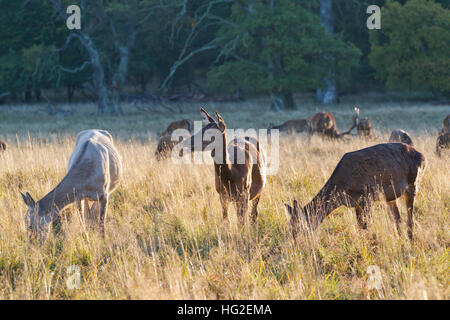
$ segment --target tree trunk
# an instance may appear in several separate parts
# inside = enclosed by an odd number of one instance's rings
[[[117,41],[115,44],[116,48],[119,52],[120,58],[118,67],[116,72],[113,77],[113,98],[112,109],[110,113],[118,115],[122,115],[123,113],[120,100],[120,95],[123,87],[126,83],[128,72],[130,56],[130,53],[134,45],[136,37],[136,32],[133,26],[131,26],[128,35],[126,45],[120,45]]]
[[[332,71],[324,80],[325,84],[326,84],[325,88],[318,88],[316,92],[316,98],[320,103],[326,104],[335,103],[337,95],[336,86],[335,76]],[[321,0],[320,5],[320,13],[321,23],[332,35],[334,32],[334,17],[333,13],[332,0]]]
[[[283,110],[283,99],[278,96],[273,92],[270,93],[271,101],[271,111],[277,111],[275,112],[281,111],[282,108]]]
[[[80,38],[83,45],[88,52],[93,71],[93,77],[94,85],[96,92],[98,100],[98,114],[105,114],[108,109],[109,111],[110,105],[108,95],[108,91],[107,87],[105,83],[105,79],[103,66],[101,63],[99,54],[97,50],[94,45],[93,41],[87,33],[82,33]]]

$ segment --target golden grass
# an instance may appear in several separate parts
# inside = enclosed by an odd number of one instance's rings
[[[416,201],[415,230],[416,242],[410,243],[405,234],[398,236],[392,219],[383,203],[376,203],[369,229],[364,233],[358,229],[354,212],[343,207],[328,217],[311,238],[299,237],[297,243],[292,240],[282,202],[296,198],[303,204],[310,200],[328,178],[343,154],[376,143],[353,138],[345,142],[335,142],[314,138],[310,145],[303,136],[282,136],[280,143],[280,167],[277,174],[269,177],[259,208],[260,214],[257,225],[239,229],[234,208],[230,212],[230,225],[223,225],[220,204],[214,186],[212,165],[174,165],[170,161],[158,162],[154,158],[155,141],[145,130],[134,132],[132,123],[127,129],[104,126],[112,132],[124,161],[124,179],[111,198],[106,225],[106,238],[102,239],[96,230],[82,231],[75,207],[71,206],[64,210],[60,227],[41,245],[28,242],[24,220],[25,206],[18,191],[29,191],[37,200],[52,189],[65,174],[68,158],[73,149],[76,131],[87,124],[77,120],[67,132],[45,129],[55,123],[42,124],[43,134],[19,135],[14,143],[12,132],[6,135],[11,148],[0,156],[0,299],[449,299],[450,260],[449,256],[450,230],[450,170],[448,155],[441,159],[434,155],[435,134],[417,133],[414,138],[417,148],[425,154],[428,164]],[[369,265],[378,265],[382,273],[382,291],[371,291],[366,286],[366,270]],[[66,288],[67,269],[71,265],[79,265],[83,275],[81,289],[73,290]],[[234,128],[232,115],[225,112],[224,117]],[[402,219],[406,218],[405,205],[400,200]],[[387,132],[382,131],[378,142],[386,138]]]

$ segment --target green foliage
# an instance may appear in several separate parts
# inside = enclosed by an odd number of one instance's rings
[[[386,82],[388,89],[400,89],[429,91],[439,93],[450,94],[450,10],[444,8],[432,0],[410,0],[403,5],[389,0],[382,10],[382,30],[372,32],[370,36],[371,50],[369,57],[371,64],[376,71],[376,76]]]
[[[46,22],[52,13],[51,8],[46,2],[34,1],[25,6],[21,1],[10,1],[0,0],[0,5],[2,9],[0,13],[0,59],[0,92],[8,91],[14,94],[38,88],[47,86],[49,81],[49,68],[51,61],[46,59],[52,48],[53,34],[52,36],[51,25]]]
[[[242,87],[255,92],[292,92],[303,90],[314,89],[321,85],[324,77],[332,73],[336,74],[339,82],[345,82],[348,78],[349,70],[358,63],[360,51],[353,45],[342,41],[340,35],[334,36],[330,34],[320,25],[320,21],[315,11],[317,1],[294,1],[282,0],[274,2],[273,7],[265,1],[252,1],[251,9],[249,1],[245,7],[238,5],[233,6],[231,17],[232,26],[228,25],[222,27],[218,34],[218,38],[225,57],[225,62],[213,68],[208,74],[210,85],[216,87],[231,86],[235,88]]]

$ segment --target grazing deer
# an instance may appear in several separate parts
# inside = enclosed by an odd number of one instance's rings
[[[171,122],[167,128],[164,132],[159,135],[161,136],[170,135],[177,129],[184,129],[188,130],[191,135],[192,133],[193,128],[193,124],[192,120],[188,119],[182,119],[184,120],[175,121]]]
[[[109,196],[116,188],[122,176],[122,162],[120,156],[113,143],[113,139],[109,132],[102,130],[84,130],[77,135],[75,148],[69,160],[67,174],[56,187],[40,200],[35,202],[29,193],[21,194],[25,203],[28,207],[26,221],[32,232],[40,235],[47,233],[50,223],[59,218],[59,212],[75,201],[83,217],[85,211],[90,209],[87,201],[96,201],[92,207],[99,207],[98,220],[103,237]]]
[[[8,145],[5,141],[0,140],[0,151],[5,151],[7,149]]]
[[[387,143],[374,146],[345,154],[324,186],[314,198],[301,209],[296,200],[292,206],[285,204],[290,217],[290,226],[294,238],[304,221],[309,230],[315,230],[323,220],[337,208],[344,205],[350,208],[355,208],[358,225],[361,229],[366,229],[371,205],[373,201],[380,199],[380,194],[385,198],[395,219],[396,225],[399,231],[401,219],[396,201],[400,196],[405,196],[408,214],[408,238],[413,239],[413,211],[414,201],[418,188],[418,184],[425,168],[425,159],[424,155],[409,145],[398,143]]]
[[[258,213],[257,208],[261,194],[266,182],[266,168],[265,157],[257,139],[248,137],[242,138],[235,138],[227,145],[226,132],[226,124],[222,117],[216,112],[217,119],[212,118],[203,108],[200,109],[204,124],[204,127],[190,138],[182,142],[182,147],[187,149],[190,152],[195,151],[195,141],[202,141],[201,151],[206,151],[211,150],[211,155],[214,161],[215,177],[215,186],[219,196],[223,211],[223,217],[225,221],[228,216],[228,207],[230,202],[236,203],[237,214],[242,225],[249,205],[249,201],[252,200],[252,209],[251,214],[252,222],[256,221]],[[212,149],[212,144],[205,137],[216,130],[220,134],[221,150]],[[238,163],[237,159],[243,160]]]
[[[163,135],[165,136],[161,136],[158,142],[157,148],[155,152],[155,156],[158,161],[168,158],[170,156],[171,152],[176,145],[182,141],[172,141],[172,136],[170,135]]]
[[[389,142],[394,143],[396,142],[403,143],[413,146],[414,146],[412,139],[406,131],[399,129],[397,129],[392,131],[389,140]]]

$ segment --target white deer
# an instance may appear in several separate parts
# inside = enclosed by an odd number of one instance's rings
[[[69,160],[67,173],[57,186],[40,200],[35,202],[29,193],[21,194],[28,208],[25,219],[31,231],[39,235],[46,234],[50,224],[59,216],[59,212],[71,203],[76,202],[80,213],[84,218],[84,211],[96,211],[102,235],[104,236],[104,227],[108,201],[110,194],[116,189],[122,176],[122,160],[114,145],[111,134],[105,130],[92,130],[80,131],[76,138],[76,146]],[[89,209],[88,201],[96,201],[90,210]]]

